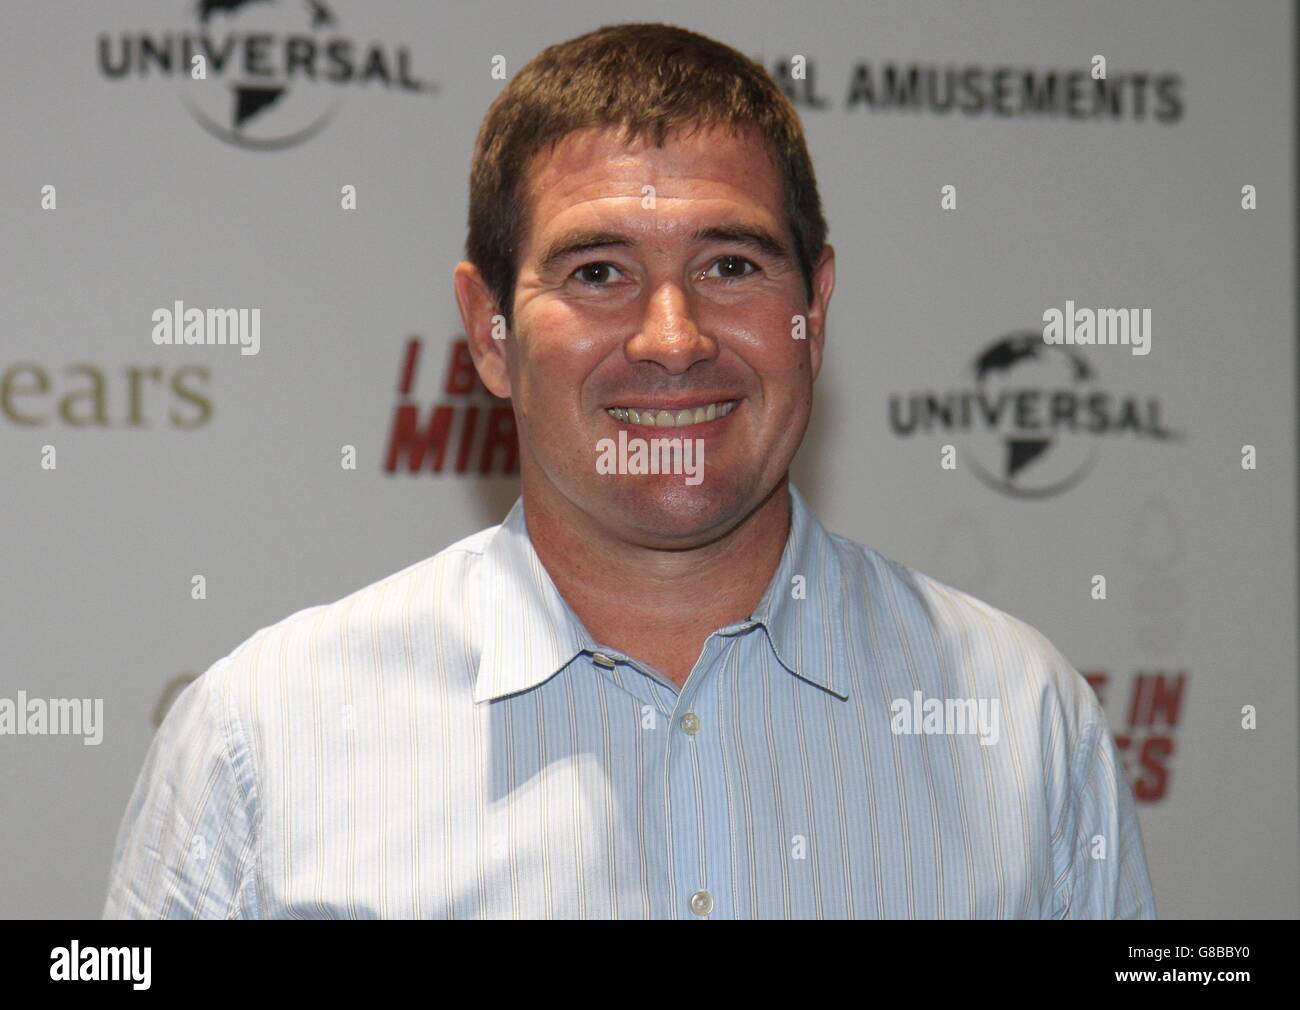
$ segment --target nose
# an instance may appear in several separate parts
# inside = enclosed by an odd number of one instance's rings
[[[716,359],[718,351],[716,341],[700,332],[692,317],[688,298],[680,285],[664,281],[648,298],[643,327],[625,344],[625,353],[631,362],[651,361],[660,365],[671,374],[681,374],[698,362]]]

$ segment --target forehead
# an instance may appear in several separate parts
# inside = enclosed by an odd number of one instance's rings
[[[751,129],[734,135],[728,127],[707,126],[687,135],[682,131],[669,132],[661,149],[649,137],[627,142],[620,127],[586,128],[566,134],[552,150],[544,149],[529,163],[523,186],[533,238],[552,227],[590,223],[592,214],[640,212],[646,186],[654,186],[656,207],[668,200],[667,211],[681,209],[694,221],[694,209],[744,210],[751,216],[778,226],[783,204],[779,175],[759,134]]]

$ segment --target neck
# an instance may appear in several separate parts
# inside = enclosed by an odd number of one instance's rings
[[[687,678],[708,636],[718,629],[748,618],[761,600],[781,560],[789,532],[791,509],[787,474],[757,507],[720,538],[693,548],[668,550],[646,547],[622,540],[558,494],[540,496],[540,508],[528,506],[539,499],[524,488],[526,521],[533,546],[556,587],[596,641],[653,666],[681,687]]]

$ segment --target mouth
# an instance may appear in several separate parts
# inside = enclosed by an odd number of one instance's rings
[[[679,428],[715,421],[727,416],[739,405],[740,400],[725,400],[689,407],[676,408],[647,406],[635,407],[618,406],[606,408],[606,412],[617,421],[646,427],[667,428]]]

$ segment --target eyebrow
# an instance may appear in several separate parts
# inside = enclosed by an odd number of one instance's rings
[[[564,233],[549,244],[540,257],[537,272],[543,275],[565,260],[578,254],[606,248],[634,248],[639,242],[619,232],[578,229]],[[744,224],[713,226],[696,230],[690,237],[690,243],[697,244],[703,242],[725,242],[748,248],[774,259],[789,261],[793,258],[786,244],[762,226]]]

